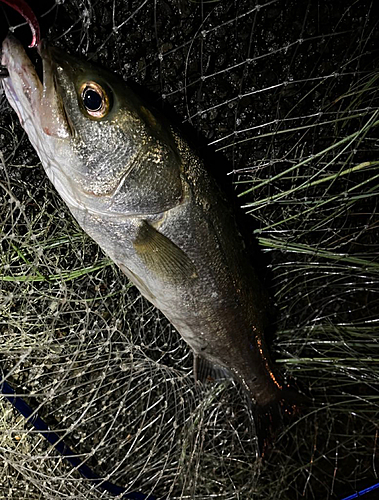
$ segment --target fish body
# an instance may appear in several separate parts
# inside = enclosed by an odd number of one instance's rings
[[[264,407],[282,399],[282,389],[271,367],[263,336],[266,304],[255,272],[248,258],[230,206],[197,155],[176,130],[157,112],[148,108],[120,77],[41,43],[39,49],[43,64],[43,84],[19,41],[9,35],[2,44],[2,63],[10,75],[2,80],[8,101],[15,110],[50,179],[80,225],[100,246],[139,289],[141,293],[165,315],[193,350],[197,360],[203,359],[229,373],[239,381],[257,404]]]

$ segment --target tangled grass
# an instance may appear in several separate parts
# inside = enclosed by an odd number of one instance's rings
[[[372,12],[373,2],[318,2],[318,11],[311,2],[272,0],[259,6],[253,2],[97,2],[72,0],[57,4],[43,19],[51,39],[65,48],[82,52],[145,86],[161,98],[161,107],[167,102],[228,159],[228,170],[220,173],[234,186],[236,198],[251,220],[251,230],[267,263],[266,282],[276,308],[275,333],[271,346],[277,365],[310,393],[312,401],[299,418],[276,435],[264,460],[257,458],[255,428],[245,396],[231,381],[203,386],[193,383],[191,353],[166,319],[149,305],[77,225],[43,174],[41,166],[4,98],[1,102],[1,152],[0,375],[10,383],[81,458],[99,474],[131,490],[173,499],[333,499],[352,493],[363,484],[377,481],[378,389],[378,180],[378,25]],[[0,401],[0,498],[25,499],[96,499],[109,497],[70,467],[5,401]]]

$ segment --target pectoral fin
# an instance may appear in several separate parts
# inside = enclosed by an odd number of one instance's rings
[[[138,256],[147,268],[153,273],[167,283],[184,284],[190,279],[196,278],[196,272],[194,264],[184,252],[168,238],[162,234],[144,220],[140,228],[134,243],[135,250]]]

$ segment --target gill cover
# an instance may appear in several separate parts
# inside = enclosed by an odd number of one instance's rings
[[[72,173],[72,179],[87,198],[96,197],[98,206],[102,197],[107,211],[128,215],[133,214],[153,214],[163,212],[179,204],[183,195],[181,176],[181,159],[169,126],[161,115],[155,112],[150,111],[121,78],[88,62],[83,62],[51,46],[46,53],[54,73],[54,90],[56,98],[60,100],[71,131],[71,147],[78,160]]]

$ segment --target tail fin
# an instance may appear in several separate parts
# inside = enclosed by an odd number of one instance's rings
[[[257,436],[259,450],[259,454],[263,457],[278,434],[284,428],[295,422],[300,416],[304,408],[309,406],[310,400],[304,393],[291,386],[285,386],[278,394],[278,398],[264,407],[253,404],[251,408],[252,417],[254,420]]]
[[[294,422],[301,413],[302,408],[309,406],[310,400],[293,382],[281,388],[277,387],[271,391],[267,398],[261,398],[261,400],[270,401],[266,404],[258,404],[254,397],[253,391],[244,384],[240,384],[244,388],[250,405],[250,413],[253,420],[256,432],[260,457],[262,457],[273,441],[280,430]],[[194,375],[195,381],[199,381],[204,383],[218,381],[232,378],[239,383],[242,382],[228,369],[215,364],[198,354],[194,354]]]

